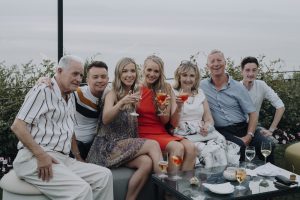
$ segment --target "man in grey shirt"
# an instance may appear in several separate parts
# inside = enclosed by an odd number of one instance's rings
[[[238,144],[241,148],[241,160],[244,160],[245,154],[245,147],[250,145],[255,146],[257,154],[262,160],[264,158],[260,151],[262,142],[268,142],[266,138],[261,135],[256,129],[258,117],[254,106],[247,92],[240,83],[234,80],[227,74],[225,72],[226,63],[224,55],[220,50],[214,50],[208,55],[207,66],[210,71],[210,75],[211,77],[201,81],[201,87],[207,98],[215,124],[216,129],[228,140]],[[273,162],[273,153],[268,157],[268,161]],[[250,120],[247,122],[247,117]]]

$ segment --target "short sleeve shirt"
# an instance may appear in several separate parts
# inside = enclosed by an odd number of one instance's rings
[[[247,117],[249,113],[255,112],[255,108],[246,89],[238,82],[229,77],[228,82],[224,85],[222,89],[218,91],[215,87],[213,83],[211,78],[209,78],[202,80],[200,85],[205,94],[208,101],[215,124],[215,126],[220,127],[228,126],[233,124],[242,122],[247,121]]]
[[[17,118],[27,123],[27,128],[30,133],[37,144],[39,144],[44,150],[49,151],[56,151],[61,152],[65,154],[69,154],[71,145],[71,140],[73,133],[74,129],[75,111],[75,103],[73,95],[71,95],[67,103],[62,97],[61,92],[55,79],[53,77],[52,81],[53,89],[51,89],[44,84],[34,86],[27,94],[24,101],[22,106],[19,111]],[[23,144],[19,141],[18,146],[19,149],[23,147]]]

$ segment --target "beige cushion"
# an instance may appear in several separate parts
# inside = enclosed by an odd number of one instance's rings
[[[10,170],[10,172],[3,176],[3,177],[0,182],[0,185],[2,189],[12,193],[28,195],[35,195],[42,194],[36,187],[18,178],[14,170]]]
[[[293,144],[286,148],[285,153],[285,160],[288,162],[286,163],[289,170],[292,170],[291,164],[292,165],[295,167],[295,173],[300,174],[300,153],[299,155],[300,149],[300,142]]]

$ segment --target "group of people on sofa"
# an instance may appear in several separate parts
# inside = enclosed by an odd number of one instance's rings
[[[136,169],[129,181],[126,199],[136,199],[143,186],[152,172],[159,173],[158,163],[162,158],[162,152],[167,152],[170,158],[175,155],[182,158],[181,171],[192,170],[199,158],[206,168],[226,164],[239,153],[240,160],[244,160],[245,146],[255,146],[258,157],[263,158],[260,149],[261,143],[270,141],[269,137],[276,128],[284,112],[284,105],[276,93],[263,80],[256,80],[259,64],[255,57],[247,57],[242,60],[241,67],[243,78],[241,82],[232,79],[225,71],[226,61],[222,51],[214,50],[208,54],[207,65],[211,77],[200,81],[200,74],[197,64],[190,61],[182,61],[174,73],[174,85],[167,84],[164,72],[164,61],[154,54],[146,58],[143,65],[141,81],[138,66],[133,59],[126,57],[119,60],[116,66],[111,88],[108,87],[108,66],[103,61],[95,61],[87,66],[87,86],[79,87],[83,77],[83,61],[78,57],[69,54],[60,59],[55,75],[51,80],[44,78],[29,91],[12,126],[13,131],[20,141],[18,145],[19,151],[14,163],[14,169],[19,177],[34,185],[43,193],[51,199],[113,199],[112,174],[108,168],[123,166]],[[258,115],[263,99],[268,99],[276,109],[274,119],[269,129],[257,128]],[[168,171],[174,171],[177,166],[169,162]],[[273,163],[272,153],[267,159]],[[70,150],[75,159],[69,157]],[[238,149],[233,154],[231,149]],[[162,100],[159,95],[163,95]]]

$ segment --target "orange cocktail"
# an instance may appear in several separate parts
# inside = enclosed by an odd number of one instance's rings
[[[157,99],[159,104],[162,105],[164,103],[165,103],[167,96],[167,94],[163,92],[158,92],[156,95]]]

